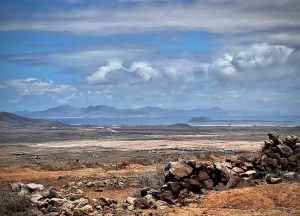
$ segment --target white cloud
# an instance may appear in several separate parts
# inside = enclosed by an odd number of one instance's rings
[[[30,95],[43,95],[47,94],[52,95],[59,94],[59,95],[72,93],[77,92],[75,88],[69,85],[63,85],[55,84],[53,81],[49,80],[43,80],[36,78],[28,78],[24,79],[21,79],[9,80],[5,82],[2,84],[4,88],[13,88],[17,90],[21,95],[29,96]]]
[[[107,97],[105,97],[109,100],[112,100],[113,98],[113,96],[111,95],[107,95]]]
[[[7,102],[11,104],[16,104],[20,102],[17,98],[13,99],[12,99]]]
[[[179,86],[183,87],[183,85],[195,82],[196,80],[195,73],[200,74],[202,73],[198,70],[203,70],[202,66],[203,64],[196,59],[189,59],[177,58],[176,56],[173,58],[160,58],[155,60],[149,61],[127,61],[126,65],[124,62],[116,61],[109,61],[106,65],[100,66],[98,70],[90,75],[86,77],[90,84],[115,85],[131,86],[132,85],[142,85],[146,82],[150,89],[153,86],[167,86],[171,87]]]
[[[223,56],[219,57],[216,58],[210,65],[208,69],[211,70],[215,71],[217,73],[224,74],[222,75],[229,76],[233,76],[237,74],[236,68],[232,65],[233,56],[229,54],[224,54]],[[205,68],[207,68],[207,65],[205,65]]]
[[[177,68],[170,66],[169,66],[165,68],[165,73],[171,77],[176,78],[177,78],[178,74],[178,72]]]
[[[294,79],[296,74],[298,73],[297,66],[291,65],[289,64],[289,60],[292,56],[295,49],[286,46],[270,45],[264,43],[262,44],[255,44],[249,47],[245,47],[240,51],[233,53],[227,53],[221,56],[215,58],[210,62],[201,64],[204,71],[205,70],[208,77],[219,80],[221,82],[228,82],[235,83],[233,82],[243,83],[246,85],[250,85],[268,81],[272,81],[284,78],[289,78]]]
[[[107,64],[107,65],[99,67],[99,68],[96,72],[91,75],[87,77],[88,81],[92,84],[101,83],[107,83],[111,84],[112,80],[115,84],[122,83],[130,84],[130,80],[136,82],[141,79],[141,81],[145,81],[145,82],[149,81],[153,78],[155,78],[159,76],[159,71],[158,71],[152,67],[149,63],[145,62],[133,62],[129,68],[124,67],[122,62],[116,61],[112,61]]]
[[[255,44],[248,49],[244,51],[241,51],[236,54],[232,60],[239,68],[244,69],[250,69],[256,67],[264,67],[268,66],[272,64],[280,64],[285,63],[287,59],[291,54],[293,51],[293,49],[285,46],[280,46],[264,44]]]
[[[164,59],[160,59],[154,64],[158,66],[157,67],[161,68],[162,74],[164,74],[167,79],[170,83],[170,81],[177,83],[175,84],[183,83],[181,84],[188,83],[196,82],[195,73],[200,74],[199,70],[203,70],[202,68],[202,64],[199,59],[194,56],[188,56],[184,58],[180,56],[177,57]]]
[[[246,33],[266,31],[271,32],[278,32],[279,29],[298,29],[300,16],[299,13],[299,0],[294,0],[276,1],[272,0],[256,1],[242,0],[238,1],[227,0],[223,1],[197,1],[193,3],[175,3],[171,1],[165,2],[161,4],[157,3],[151,4],[152,1],[148,3],[141,3],[131,7],[101,7],[96,5],[92,8],[81,8],[58,11],[45,11],[25,15],[26,19],[15,17],[5,20],[0,23],[0,30],[4,31],[25,30],[52,31],[59,31],[83,34],[100,35],[122,33],[133,33],[152,31],[156,31],[175,30],[180,31],[184,30],[201,31],[207,31],[217,33]],[[17,14],[14,10],[10,14]]]
[[[159,76],[159,72],[149,65],[149,63],[145,62],[134,62],[131,66],[128,71],[130,72],[134,72],[140,76],[144,81],[148,81],[152,78]]]
[[[99,67],[97,71],[91,75],[87,77],[88,81],[93,84],[93,83],[97,83],[106,82],[107,80],[107,74],[115,70],[123,69],[122,63],[118,61],[111,61],[113,62],[109,62],[106,66],[103,66]]]

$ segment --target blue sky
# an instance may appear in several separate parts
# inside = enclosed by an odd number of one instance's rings
[[[0,8],[0,110],[12,111],[25,110],[39,110],[65,104],[69,104],[77,107],[102,104],[122,108],[136,108],[150,105],[166,108],[190,108],[219,106],[225,109],[251,109],[292,113],[299,113],[300,100],[300,3],[296,0],[262,0],[258,1],[236,0],[173,1],[163,0],[84,0],[1,0]]]

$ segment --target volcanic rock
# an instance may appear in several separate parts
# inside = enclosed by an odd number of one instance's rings
[[[184,177],[186,177],[192,173],[193,169],[193,168],[184,162],[182,161],[178,161],[180,162],[171,162],[169,165],[169,172],[174,179],[178,180]]]
[[[199,179],[185,179],[184,181],[184,185],[189,191],[198,192],[199,192],[199,191],[201,188],[201,186],[198,180]]]
[[[180,184],[177,180],[176,182],[169,182],[168,181],[167,186],[174,194],[178,194],[179,193],[181,189]]]
[[[216,191],[222,191],[226,189],[226,187],[223,183],[219,183],[214,187]],[[228,183],[227,182],[227,184],[228,184]]]
[[[278,147],[277,148],[280,154],[285,157],[288,157],[293,154],[293,151],[289,146],[281,144],[276,146]]]
[[[210,178],[210,177],[206,172],[202,171],[201,170],[198,174],[199,181],[201,182],[206,180]]]
[[[148,202],[145,198],[137,198],[134,203],[134,208],[137,209],[148,209],[150,206]]]
[[[164,201],[160,200],[157,200],[154,205],[153,207],[156,209],[158,209],[162,210],[168,207],[168,203]]]
[[[234,167],[233,169],[232,167],[232,171],[236,173],[237,174],[243,173],[244,171],[244,170],[238,167]]]
[[[168,203],[169,204],[174,204],[174,199],[172,193],[172,191],[168,190],[165,191],[159,195],[159,199],[164,201]]]
[[[254,170],[249,170],[244,173],[242,173],[238,176],[243,177],[250,178],[248,177],[256,178],[257,174],[258,173]]]

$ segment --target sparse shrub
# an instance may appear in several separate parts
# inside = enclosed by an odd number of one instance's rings
[[[3,216],[25,216],[30,215],[29,210],[30,212],[31,205],[30,200],[26,197],[13,194],[10,193],[0,192],[0,215]]]
[[[83,165],[81,163],[71,162],[53,162],[49,163],[44,163],[38,164],[38,165],[41,170],[50,171],[59,171],[74,170],[82,168]]]
[[[127,162],[131,164],[140,164],[144,166],[146,166],[153,165],[153,161],[151,159],[147,158],[132,158],[127,161]]]
[[[165,166],[161,164],[156,164],[156,171],[154,172],[149,172],[141,173],[138,178],[138,184],[141,188],[146,187],[148,187],[154,189],[158,189],[162,187],[164,183],[164,179],[165,169],[164,171]]]
[[[127,166],[129,166],[129,162],[128,161],[124,161],[120,163],[116,163],[116,170],[119,170],[126,169]]]

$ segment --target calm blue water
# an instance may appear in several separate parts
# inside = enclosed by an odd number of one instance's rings
[[[192,118],[188,116],[176,117],[171,116],[169,117],[151,117],[129,118],[114,118],[110,117],[100,118],[54,118],[52,119],[63,123],[72,124],[103,125],[110,125],[114,124],[121,125],[167,125],[179,123],[186,123]],[[223,116],[215,119],[221,119],[227,121],[213,121],[201,123],[191,123],[191,125],[213,125],[217,126],[228,125],[229,123],[234,126],[235,125],[240,125],[251,126],[255,125],[260,126],[266,125],[277,126],[291,126],[300,125],[300,116],[270,116],[266,117],[258,116],[251,116],[242,118],[238,116]],[[238,121],[229,121],[231,120],[240,120]],[[254,120],[260,120],[258,121],[252,121]],[[244,118],[245,120],[240,121]]]
[[[157,117],[125,118],[119,118],[106,117],[102,118],[54,118],[54,120],[65,123],[70,124],[78,124],[99,125],[110,125],[114,124],[121,125],[167,125],[171,124],[187,122],[191,118],[183,117]]]

